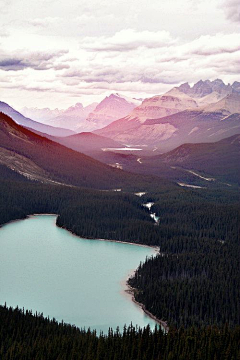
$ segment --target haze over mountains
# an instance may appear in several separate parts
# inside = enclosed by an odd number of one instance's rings
[[[106,97],[98,104],[94,103],[86,107],[79,103],[65,110],[35,109],[25,108],[24,113],[35,116],[39,119],[46,118],[40,123],[25,117],[5,103],[0,103],[0,110],[13,118],[16,122],[41,134],[45,134],[56,137],[71,136],[66,139],[53,139],[59,142],[79,151],[84,151],[88,152],[90,148],[101,149],[115,146],[128,145],[138,146],[159,153],[170,151],[185,143],[215,142],[234,135],[240,133],[240,83],[235,81],[232,85],[226,84],[220,78],[213,81],[208,80],[204,81],[201,80],[191,86],[186,82],[178,87],[173,88],[163,95],[156,95],[143,101],[127,98],[117,93]],[[74,133],[85,132],[82,136],[71,137]],[[96,141],[97,146],[89,144]],[[91,130],[96,137],[90,135]],[[57,124],[61,128],[56,128]]]
[[[187,142],[208,142],[217,141],[240,132],[240,102],[239,83],[236,82],[232,85],[226,85],[219,79],[212,82],[208,81],[201,81],[191,87],[187,83],[171,90],[165,94],[160,96],[155,96],[146,100],[138,107],[133,110],[131,114],[110,124],[106,127],[96,131],[97,134],[108,137],[126,144],[145,145],[151,146],[156,148],[162,152],[171,150],[175,147]]]
[[[25,127],[39,132],[49,134],[47,135],[63,136],[67,136],[73,134],[74,132],[68,129],[65,129],[52,126],[48,125],[35,121],[34,121],[29,118],[27,118],[7,104],[3,102],[0,101],[0,112],[1,112],[7,115],[17,122],[19,124]]]
[[[23,115],[44,123],[50,125],[70,129],[76,132],[87,131],[91,131],[103,127],[125,115],[129,114],[136,106],[140,105],[141,101],[136,99],[131,99],[117,93],[116,94],[112,94],[106,97],[99,103],[93,103],[85,107],[84,107],[82,103],[78,103],[65,110],[61,110],[57,109],[51,110],[49,108],[41,109],[24,107],[22,110]]]
[[[128,98],[116,93],[117,94],[112,94],[108,97],[103,100],[96,106],[95,110],[88,115],[87,120],[95,129],[103,127],[118,119],[123,116],[125,116],[131,112],[135,107],[141,104],[141,101],[139,100]]]
[[[89,105],[85,107],[80,103],[78,103],[74,105],[63,111],[56,117],[52,119],[49,123],[66,128],[68,128],[75,131],[75,132],[86,131],[87,129],[86,119],[90,112],[95,109],[97,103],[94,103]]]

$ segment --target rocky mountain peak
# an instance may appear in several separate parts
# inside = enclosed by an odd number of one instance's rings
[[[214,92],[218,93],[224,96],[234,91],[234,87],[229,84],[226,85],[221,79],[216,79],[212,81],[208,80],[202,81],[204,80],[199,81],[191,87],[188,83],[184,83],[177,88],[184,93],[194,98],[202,98],[207,96]],[[240,92],[240,87],[239,85],[235,85],[236,89],[238,87]]]

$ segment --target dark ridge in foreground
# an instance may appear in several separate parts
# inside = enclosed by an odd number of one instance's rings
[[[187,330],[182,329],[178,330],[172,329],[167,334],[157,329],[152,333],[149,328],[137,329],[131,326],[123,328],[123,332],[110,330],[107,336],[97,336],[96,332],[79,328],[63,323],[59,323],[54,319],[44,318],[42,314],[33,314],[29,311],[24,311],[0,306],[0,360],[31,360],[35,359],[54,360],[58,359],[65,360],[144,360],[207,360],[240,359],[240,326],[232,330],[226,325],[220,328],[210,327],[203,329],[191,328]]]
[[[130,173],[117,169],[113,168],[94,159],[88,156],[65,147],[33,132],[17,124],[8,116],[0,112],[0,163],[20,173],[29,178],[43,182],[54,183],[58,183],[89,188],[104,189],[108,190],[117,188],[132,189],[140,190],[146,187],[152,187],[160,182],[159,179]]]

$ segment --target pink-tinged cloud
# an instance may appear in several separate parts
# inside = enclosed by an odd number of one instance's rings
[[[224,0],[223,5],[222,5],[226,15],[227,19],[228,19],[234,22],[240,22],[240,1],[238,0]]]

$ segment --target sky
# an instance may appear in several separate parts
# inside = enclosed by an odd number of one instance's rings
[[[184,82],[194,83],[200,80],[220,78],[228,84],[240,80],[240,0],[113,0],[0,0],[0,100],[6,102],[17,109],[25,107],[52,108],[66,108],[78,102],[85,104],[101,100],[112,92],[117,92],[124,95],[139,98],[144,98],[163,93]]]

